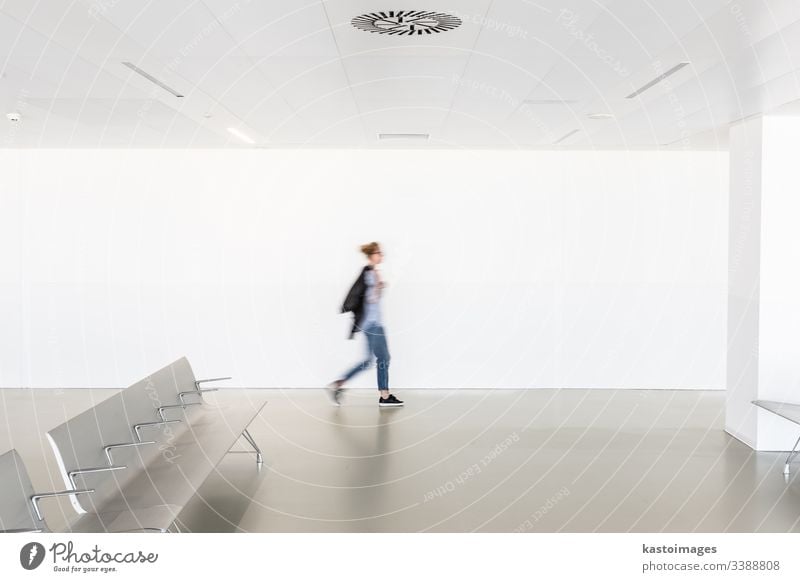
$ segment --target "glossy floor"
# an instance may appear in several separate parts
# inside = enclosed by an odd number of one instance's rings
[[[398,395],[407,401],[402,409],[378,409],[376,394],[364,391],[347,392],[342,408],[331,407],[321,390],[268,390],[270,402],[249,430],[265,453],[265,467],[258,473],[251,453],[230,453],[180,516],[184,528],[191,531],[324,532],[413,532],[524,531],[567,532],[686,531],[775,532],[800,531],[800,480],[793,474],[787,482],[781,474],[785,453],[756,453],[724,432],[724,393],[719,391],[615,390],[406,390]],[[113,393],[108,390],[20,390],[0,389],[0,417],[6,420],[0,435],[0,451],[15,446],[25,459],[38,490],[61,486],[43,432]],[[68,506],[54,501],[45,509],[52,528],[59,529],[71,517]],[[236,450],[247,451],[244,440]]]

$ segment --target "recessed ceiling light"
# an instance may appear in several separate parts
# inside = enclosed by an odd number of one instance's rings
[[[378,133],[378,140],[401,139],[412,139],[425,140],[429,139],[429,134],[425,133]]]
[[[462,24],[462,20],[454,15],[430,11],[408,10],[399,11],[383,11],[364,14],[353,18],[350,22],[354,27],[368,32],[389,35],[407,36],[416,35],[427,35],[444,32],[456,28]]]
[[[163,82],[146,72],[130,62],[122,62],[123,65],[130,69],[151,82],[172,94],[176,97],[180,98],[184,97],[182,94],[168,86]]]
[[[614,117],[614,115],[610,113],[590,113],[586,115],[589,119],[598,120],[610,119]]]
[[[656,77],[626,97],[627,100],[637,96],[665,79],[691,63],[689,62],[681,62],[679,63],[660,75]]]
[[[230,133],[246,143],[250,144],[254,144],[257,142],[239,130],[235,128],[230,127],[226,129],[230,132]]]
[[[559,144],[570,137],[577,133],[581,131],[580,129],[575,129],[567,133],[553,143],[553,145],[555,145]]]

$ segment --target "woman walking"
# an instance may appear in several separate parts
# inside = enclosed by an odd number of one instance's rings
[[[340,378],[329,385],[327,390],[334,405],[340,406],[345,383],[358,373],[369,368],[374,355],[376,361],[378,389],[380,393],[379,407],[401,407],[403,403],[390,393],[388,385],[388,371],[390,359],[385,332],[382,324],[380,303],[383,289],[387,286],[381,279],[380,273],[376,267],[382,262],[383,253],[377,241],[362,245],[361,251],[366,257],[368,262],[351,288],[342,308],[342,312],[352,312],[354,316],[353,326],[350,333],[350,340],[359,331],[363,331],[367,341],[367,350],[366,359],[356,365]]]

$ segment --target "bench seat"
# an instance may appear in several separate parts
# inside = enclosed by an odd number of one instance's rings
[[[757,400],[752,403],[764,409],[774,413],[784,418],[800,425],[800,405],[796,404],[775,401],[761,400]]]
[[[266,398],[241,390],[226,390],[226,396],[239,393],[236,404],[227,404],[219,407],[209,404],[193,409],[185,430],[179,432],[169,444],[169,455],[158,455],[113,495],[104,500],[101,506],[92,508],[90,513],[82,515],[70,525],[70,532],[116,531],[120,526],[131,530],[130,522],[134,521],[136,527],[167,529],[180,511],[195,494],[198,488],[213,471],[241,436],[242,429],[247,427],[266,405]],[[76,482],[81,488],[85,482],[90,487],[94,475],[76,476]]]

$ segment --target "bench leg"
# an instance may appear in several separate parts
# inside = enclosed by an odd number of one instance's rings
[[[257,465],[260,470],[263,465],[263,459],[262,454],[260,449],[247,429],[245,429],[242,434],[242,435],[250,444],[256,452],[256,459]]]
[[[799,453],[800,453],[797,449],[798,444],[800,444],[800,436],[793,447],[791,452],[786,459],[783,473],[788,476],[790,472],[790,464],[793,458]]]

